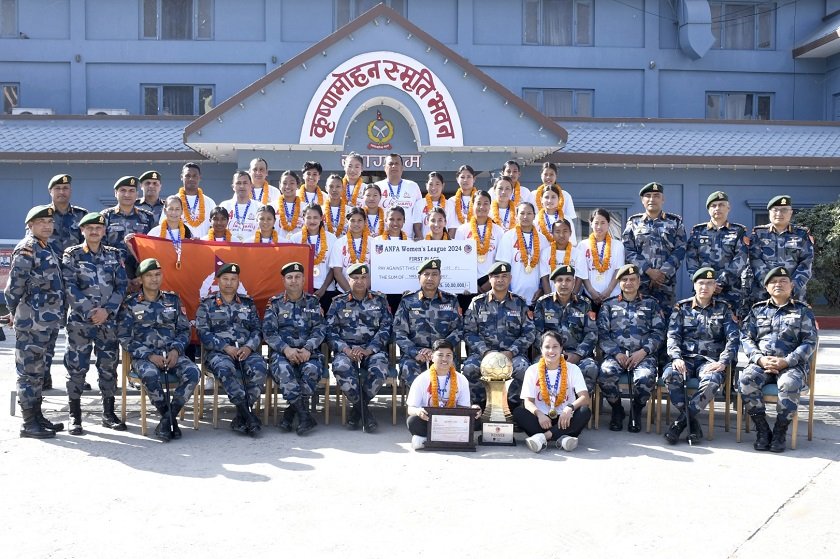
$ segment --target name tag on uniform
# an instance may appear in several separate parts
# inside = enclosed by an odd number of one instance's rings
[[[422,314],[423,310],[418,308],[415,308],[411,310],[415,315],[419,315]]]
[[[514,318],[518,318],[519,316],[519,314],[517,312],[513,311],[507,311],[506,313],[508,317]]]
[[[712,314],[710,317],[711,320],[722,320],[724,319],[724,315],[722,313],[718,313],[716,314]]]
[[[489,312],[487,311],[480,311],[479,314],[479,318],[478,316],[479,321],[486,321],[489,317]]]
[[[551,321],[555,319],[555,313],[551,311],[548,311],[547,313],[546,311],[544,316],[546,321]]]
[[[704,245],[709,243],[709,238],[705,236],[701,236],[703,237],[699,237],[699,244]]]
[[[800,244],[801,240],[800,238],[793,238],[786,240],[785,245],[786,248],[798,248]]]
[[[440,305],[439,309],[443,311],[449,311],[453,310],[453,306],[450,304]]]
[[[614,307],[610,309],[612,315],[625,315],[626,313],[625,309],[622,307]]]
[[[345,318],[349,318],[352,314],[352,310],[350,309],[345,309],[343,312]]]

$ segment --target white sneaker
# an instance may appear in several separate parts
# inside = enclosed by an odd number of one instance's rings
[[[538,453],[542,450],[547,447],[547,441],[545,436],[543,433],[539,433],[525,439],[526,444],[531,451]]]
[[[414,435],[413,434],[411,442],[412,449],[417,450],[423,449],[425,445],[427,438],[422,436]]]
[[[573,451],[578,445],[578,438],[570,436],[564,435],[557,442],[557,447],[569,452]]]

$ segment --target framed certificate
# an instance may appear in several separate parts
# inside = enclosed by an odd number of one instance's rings
[[[475,451],[476,447],[474,439],[474,429],[476,408],[456,408],[426,407],[425,409],[429,416],[427,438],[424,449],[430,450]]]

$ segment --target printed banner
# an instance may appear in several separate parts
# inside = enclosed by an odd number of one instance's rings
[[[390,294],[400,294],[406,291],[414,291],[419,288],[418,269],[427,259],[440,258],[442,275],[440,289],[455,294],[460,294],[466,291],[477,293],[477,268],[476,245],[474,240],[448,241],[407,241],[372,239],[371,244],[371,289]]]
[[[146,258],[158,258],[163,269],[162,289],[175,292],[179,295],[190,320],[194,320],[200,299],[219,290],[215,276],[216,270],[226,263],[235,262],[241,266],[240,283],[240,293],[253,298],[261,318],[269,298],[283,291],[284,285],[280,269],[287,263],[297,261],[302,263],[308,271],[312,271],[314,255],[311,246],[299,244],[272,244],[216,242],[188,239],[182,240],[180,269],[176,266],[177,256],[173,243],[167,239],[137,234],[131,241],[139,262]],[[306,290],[312,292],[312,274],[306,273]]]

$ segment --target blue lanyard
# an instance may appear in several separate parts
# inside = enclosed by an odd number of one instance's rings
[[[249,209],[251,204],[251,200],[249,200],[243,213],[243,215],[240,219],[238,208],[239,204],[235,202],[234,206],[235,214],[235,218],[236,222],[243,226],[248,214]]]
[[[397,192],[395,195],[392,189],[390,182],[387,182],[388,189],[391,197],[398,199],[399,199],[400,193],[401,193],[402,179],[401,179],[398,185]]]

